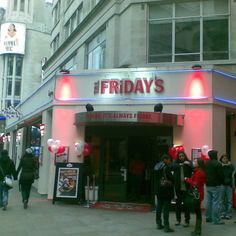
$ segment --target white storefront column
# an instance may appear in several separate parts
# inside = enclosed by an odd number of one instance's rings
[[[52,137],[51,136],[52,118],[52,112],[50,111],[46,111],[42,113],[42,123],[45,124],[45,132],[44,136],[41,136],[41,140],[42,154],[40,157],[39,162],[39,175],[40,177],[38,181],[38,192],[41,194],[47,194],[48,192],[49,182],[50,176],[50,172],[51,158],[52,160],[51,154],[47,149],[47,140]]]
[[[226,108],[222,106],[214,105],[213,108],[212,130],[213,143],[212,148],[218,151],[218,159],[224,153],[226,153]]]

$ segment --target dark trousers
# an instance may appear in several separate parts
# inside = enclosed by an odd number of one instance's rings
[[[200,203],[199,206],[195,209],[196,219],[198,220],[202,220],[202,216]]]
[[[180,191],[176,192],[177,199],[176,200],[176,220],[179,222],[181,222],[181,214],[183,208],[185,218],[185,222],[188,223],[189,223],[190,219],[190,210],[184,206],[184,202],[185,192],[183,191]]]
[[[171,204],[171,200],[169,199],[163,199],[157,198],[156,216],[156,224],[158,225],[162,225],[162,214],[163,212],[163,216],[164,226],[168,227],[169,225],[169,213]]]
[[[23,202],[26,201],[28,202],[30,195],[31,188],[32,184],[30,183],[26,184],[20,184],[21,192],[22,196],[22,200]]]

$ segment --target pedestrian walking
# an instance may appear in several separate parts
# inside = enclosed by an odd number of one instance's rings
[[[17,176],[14,163],[13,162],[10,158],[7,150],[2,150],[0,158],[0,206],[4,211],[7,209],[9,193],[9,188],[4,182],[4,177],[6,176],[13,177],[15,181],[17,178]]]
[[[24,209],[27,209],[29,200],[32,183],[33,183],[35,178],[34,174],[37,167],[36,161],[35,161],[32,148],[27,148],[24,155],[22,157],[20,161],[19,165],[17,169],[17,174],[18,176],[20,172],[19,183],[19,185],[22,197],[22,201],[23,203]]]
[[[154,168],[155,178],[155,185],[156,189],[155,192],[157,200],[156,215],[156,221],[157,229],[164,229],[164,232],[174,232],[174,230],[170,228],[169,221],[169,213],[171,205],[171,200],[172,200],[174,196],[173,177],[170,166],[172,160],[170,156],[166,154],[162,156],[162,161],[156,164]],[[163,213],[163,218],[162,216]]]
[[[227,154],[223,154],[220,158],[220,161],[222,165],[223,170],[224,178],[222,189],[221,198],[221,211],[220,216],[221,214],[221,219],[225,219],[228,220],[232,218],[232,197],[233,199],[232,193],[233,175],[234,169],[235,169],[232,163],[231,163]]]
[[[186,154],[182,151],[177,152],[177,157],[175,161],[173,162],[172,167],[174,171],[174,183],[176,198],[176,221],[175,225],[177,226],[181,225],[181,212],[183,208],[184,213],[185,221],[183,225],[184,227],[188,227],[190,222],[190,211],[186,206],[185,208],[184,199],[187,191],[189,187],[189,186],[185,181],[186,176],[188,178],[192,176],[193,169],[192,166],[192,162],[188,159]]]
[[[218,154],[216,150],[210,150],[208,153],[210,160],[206,161],[205,167],[206,179],[206,195],[207,199],[206,204],[206,222],[213,222],[215,225],[224,224],[220,217],[221,201],[221,193],[222,185],[224,181],[223,169],[221,164],[218,160]]]
[[[204,197],[204,185],[206,181],[206,175],[204,171],[204,162],[201,158],[197,158],[197,159],[193,161],[193,174],[191,178],[185,178],[185,182],[186,182],[192,187],[196,186],[200,195],[200,199],[199,203],[195,208],[194,210],[196,215],[196,219],[194,231],[190,234],[193,236],[200,236],[202,231],[202,221],[201,202],[203,201]]]

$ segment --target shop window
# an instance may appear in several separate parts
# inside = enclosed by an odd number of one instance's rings
[[[214,0],[202,1],[184,1],[179,3],[159,4],[150,4],[149,9],[149,39],[148,60],[150,63],[157,62],[170,62],[189,61],[220,60],[229,59],[229,43],[228,16],[229,14],[228,1]]]
[[[87,56],[88,60],[88,69],[98,69],[105,68],[105,53],[106,45],[105,34],[105,30],[98,35],[93,38],[88,44],[87,49],[88,47],[88,52]]]

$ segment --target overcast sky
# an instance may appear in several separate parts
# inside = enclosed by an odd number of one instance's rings
[[[7,0],[0,0],[0,7],[6,8],[7,4]]]

